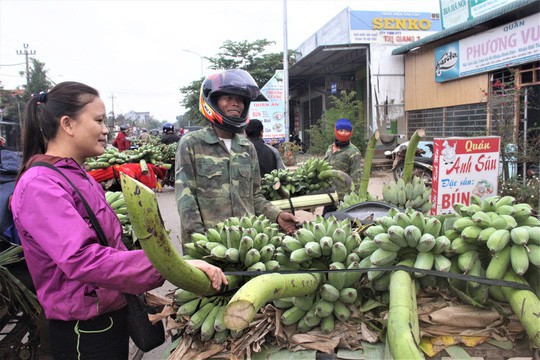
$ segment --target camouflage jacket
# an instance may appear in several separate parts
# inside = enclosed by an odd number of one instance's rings
[[[338,148],[337,152],[333,152],[333,143],[328,148],[324,156],[324,158],[334,169],[342,171],[348,174],[351,178],[356,190],[358,190],[362,174],[361,167],[361,155],[359,149],[355,145],[351,144],[343,148]]]
[[[247,214],[263,214],[274,222],[281,210],[265,199],[260,190],[261,179],[256,151],[252,143],[246,138],[237,134],[233,135],[230,153],[224,143],[219,139],[210,125],[200,130],[182,136],[176,153],[175,170],[175,191],[178,211],[180,215],[183,243],[190,242],[190,235],[194,232],[203,232],[207,228],[213,227],[219,222],[233,216],[241,217]]]

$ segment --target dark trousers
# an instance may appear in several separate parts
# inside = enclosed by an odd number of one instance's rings
[[[112,360],[124,360],[128,359],[129,349],[129,339],[126,324],[126,308],[102,315],[90,320],[71,321],[49,320],[49,339],[52,352],[55,360],[72,360],[76,359],[85,360],[90,359],[101,360],[105,359]]]

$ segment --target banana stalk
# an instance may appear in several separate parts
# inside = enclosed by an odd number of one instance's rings
[[[160,215],[156,196],[152,189],[125,174],[120,173],[121,184],[130,220],[132,221],[132,228],[146,255],[152,264],[165,279],[174,285],[185,290],[201,295],[212,295],[217,292],[211,285],[211,281],[204,272],[187,263],[173,247]],[[233,288],[239,283],[238,278],[228,276],[229,287]]]
[[[405,184],[412,182],[412,178],[414,167],[414,161],[416,150],[418,146],[419,141],[425,136],[425,129],[417,129],[411,137],[408,144],[405,156],[403,172],[403,179]]]
[[[500,287],[507,301],[511,306],[516,315],[525,329],[531,341],[538,347],[540,347],[540,317],[539,313],[540,309],[540,300],[532,291],[515,289],[508,287]],[[503,279],[505,280],[523,284],[527,284],[526,280],[522,277],[518,275],[511,269],[509,269]]]
[[[413,308],[416,302],[416,296],[414,284],[409,273],[403,270],[397,270],[392,273],[389,286],[390,298],[387,328],[387,339],[392,355],[395,360],[404,359],[425,359],[422,353],[419,349],[416,339],[419,339],[419,335],[414,333],[418,330],[416,324],[416,320],[411,317],[417,312]],[[402,262],[402,265],[412,266],[412,260],[408,263]]]
[[[286,274],[273,273],[260,275],[252,279],[246,283],[233,295],[226,308],[224,316],[224,323],[227,328],[231,330],[241,330],[249,326],[259,309],[267,303],[278,299],[313,294],[323,282],[323,275],[316,273]]]
[[[360,185],[358,192],[360,198],[367,198],[367,193],[368,185],[370,177],[371,167],[375,148],[376,144],[379,139],[379,130],[377,129],[371,136],[368,143],[364,163],[363,172]]]

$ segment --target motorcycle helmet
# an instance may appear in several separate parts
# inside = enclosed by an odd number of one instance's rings
[[[163,126],[163,133],[166,133],[170,131],[170,132],[174,132],[174,125],[171,123],[165,123]]]
[[[123,125],[120,125],[120,131],[125,131],[129,129],[130,128],[129,125],[125,124],[121,124]]]
[[[255,81],[249,73],[240,69],[231,69],[210,75],[203,81],[200,92],[199,110],[212,124],[224,130],[237,133],[242,131],[248,123],[249,104],[259,96],[259,88]],[[239,96],[243,99],[244,107],[245,108],[239,118],[227,116],[221,112],[218,106],[218,100],[220,95],[235,95]]]

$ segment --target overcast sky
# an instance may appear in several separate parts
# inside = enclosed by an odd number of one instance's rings
[[[181,98],[180,88],[201,76],[201,56],[215,56],[225,40],[238,41],[264,39],[277,42],[269,52],[283,51],[283,0],[243,0],[239,1],[179,0],[156,1],[128,0],[114,1],[66,0],[58,1],[0,0],[0,79],[5,89],[12,89],[25,84],[26,78],[18,73],[25,70],[25,57],[16,53],[24,50],[23,44],[28,44],[28,50],[35,51],[34,57],[44,63],[50,79],[56,83],[70,80],[84,82],[99,90],[109,113],[113,108],[117,115],[131,110],[140,112],[147,111],[158,120],[175,121],[175,117],[185,112],[180,104]],[[356,10],[381,11],[385,10],[439,12],[438,0],[287,0],[288,48],[295,49],[346,7]],[[203,60],[203,72],[207,74],[208,61]]]

